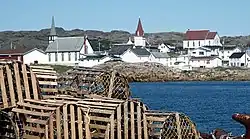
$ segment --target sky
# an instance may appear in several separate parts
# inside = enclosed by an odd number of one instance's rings
[[[208,29],[212,31],[217,31],[222,36],[227,36],[250,35],[250,0],[2,0],[0,4],[0,31],[15,30],[15,31],[24,30],[39,30],[51,27],[51,19],[53,15],[55,18],[56,27],[62,27],[67,30],[75,29],[108,31],[115,30],[124,30],[134,34],[137,26],[138,18],[141,18],[144,31],[148,33],[159,32],[184,32],[188,29]]]

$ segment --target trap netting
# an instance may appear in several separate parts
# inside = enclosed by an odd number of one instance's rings
[[[199,137],[199,133],[196,128],[195,124],[185,115],[180,113],[173,113],[168,116],[163,125],[163,128],[161,134],[161,139],[198,139]]]
[[[130,94],[129,85],[127,80],[125,76],[122,75],[115,71],[111,71],[113,72],[104,72],[100,74],[100,75],[96,77],[89,90],[91,94],[95,94],[103,96],[112,98],[125,99],[129,98]]]

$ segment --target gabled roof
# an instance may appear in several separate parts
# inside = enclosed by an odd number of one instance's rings
[[[24,55],[33,51],[36,50],[42,53],[43,53],[45,52],[40,49],[36,48],[20,48],[18,49],[8,49],[2,50],[0,51],[0,55]]]
[[[121,55],[130,48],[134,47],[132,46],[134,45],[118,45],[120,46],[115,46],[111,47],[111,48],[108,53],[111,55]]]
[[[220,46],[211,46],[207,45],[209,46],[204,46],[202,47],[207,48],[213,50],[220,48],[222,47]]]
[[[130,50],[138,56],[143,56],[141,57],[145,56],[146,56],[146,57],[150,55],[150,51],[149,53],[145,48],[131,48]]]
[[[214,39],[217,33],[218,32],[211,32],[208,30],[189,30],[186,32],[186,36],[185,40],[201,40],[210,39]]]
[[[151,52],[152,55],[156,58],[166,58],[170,57],[167,53],[157,52]]]
[[[52,22],[51,27],[50,36],[56,36],[57,35],[56,32],[54,18],[54,16],[52,16]]]
[[[246,53],[244,52],[235,52],[237,53],[233,53],[229,58],[240,58]]]
[[[136,36],[144,36],[144,32],[140,18],[139,19],[136,32],[135,33]]]
[[[202,56],[200,57],[191,57],[190,60],[212,60],[220,57],[216,56]]]
[[[85,38],[86,37],[60,37],[58,38],[53,42],[49,44],[45,52],[58,52],[56,51],[63,52],[79,52],[82,48],[84,44]]]

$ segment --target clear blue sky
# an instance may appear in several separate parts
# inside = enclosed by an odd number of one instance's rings
[[[65,29],[73,29],[77,28],[87,30],[96,30],[109,31],[117,29],[120,30],[125,30],[134,33],[136,28],[139,15],[142,21],[145,32],[170,32],[168,31],[184,32],[188,29],[209,29],[213,31],[218,31],[220,35],[229,35],[233,36],[238,35],[250,35],[250,0],[2,0],[0,6],[0,31],[11,30],[38,30],[50,27],[51,22],[51,18],[54,14],[56,25]]]

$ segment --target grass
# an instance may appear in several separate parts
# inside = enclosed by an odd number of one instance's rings
[[[54,68],[55,71],[60,74],[65,72],[68,71],[68,70],[74,68],[72,66],[58,65],[43,64],[35,64],[35,66],[49,66],[53,68]],[[34,65],[33,63],[32,65]]]

